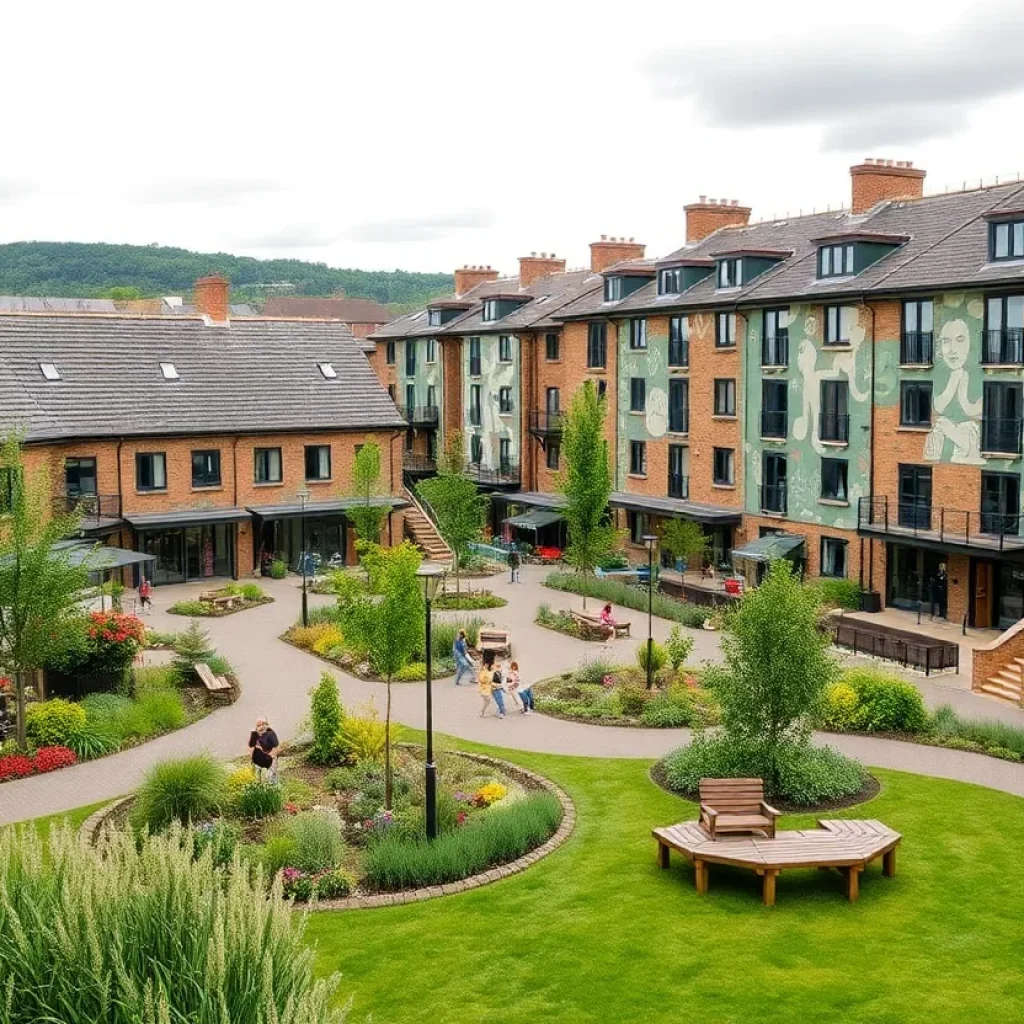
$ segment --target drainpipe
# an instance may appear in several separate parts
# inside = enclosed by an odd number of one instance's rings
[[[875,379],[877,352],[876,347],[876,313],[872,306],[866,303],[865,293],[861,292],[860,305],[869,311],[871,318],[871,366],[869,387],[870,415],[869,462],[868,472],[869,500],[873,498],[876,429],[875,428]],[[868,590],[873,591],[874,579],[873,572],[874,550],[874,539],[869,537],[869,559]],[[863,575],[863,556],[861,562],[861,575]],[[859,507],[858,509],[858,526],[859,524]]]
[[[237,509],[238,505],[237,447],[241,436],[236,436],[233,443],[232,452],[233,498],[232,506]],[[239,538],[240,524],[235,524],[235,536],[233,566],[233,579],[238,580],[240,576],[239,567]],[[253,550],[255,551],[255,536],[253,532],[252,539]],[[254,526],[250,521],[250,531]]]
[[[390,485],[391,493],[395,494],[395,478],[394,455],[394,444],[395,440],[403,436],[405,431],[395,431],[392,435],[389,444],[389,467]]]

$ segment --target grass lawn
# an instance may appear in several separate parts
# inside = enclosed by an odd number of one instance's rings
[[[312,915],[308,935],[317,945],[320,968],[343,972],[342,994],[354,996],[354,1020],[401,1022],[513,1024],[678,1021],[700,1021],[704,1024],[835,1021],[901,1024],[1023,1019],[1020,963],[1024,897],[1019,868],[1024,844],[1024,800],[979,787],[878,770],[882,791],[876,799],[840,815],[879,818],[905,834],[895,879],[884,879],[877,863],[862,876],[860,903],[846,903],[839,874],[814,871],[783,872],[778,881],[777,907],[763,908],[757,875],[713,866],[709,894],[697,897],[691,868],[674,855],[671,871],[659,870],[649,828],[696,816],[694,806],[656,788],[647,778],[648,762],[559,757],[490,750],[549,776],[571,794],[579,811],[576,832],[566,845],[524,874],[471,893],[403,907]],[[782,828],[814,826],[814,816],[784,815]]]

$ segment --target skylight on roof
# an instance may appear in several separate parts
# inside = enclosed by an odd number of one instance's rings
[[[59,371],[55,364],[51,363],[40,363],[39,365],[44,378],[49,381],[61,380],[61,376]]]
[[[320,372],[325,379],[337,379],[337,374],[331,363],[323,362],[318,364]]]
[[[160,362],[160,369],[165,380],[175,380],[179,379],[179,374],[173,363],[167,362]]]

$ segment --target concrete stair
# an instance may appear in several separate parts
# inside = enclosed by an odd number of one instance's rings
[[[422,552],[427,560],[440,563],[451,563],[452,559],[451,551],[439,533],[435,524],[426,514],[412,492],[406,489],[405,495],[411,504],[405,511],[404,521],[406,535]]]
[[[979,688],[982,693],[1007,701],[1016,705],[1021,705],[1024,698],[1024,658],[1014,658],[1011,662],[1007,663],[992,676],[982,682]]]

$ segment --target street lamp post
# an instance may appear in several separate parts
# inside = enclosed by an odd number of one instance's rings
[[[433,752],[432,711],[432,636],[431,625],[432,603],[444,574],[444,569],[439,565],[428,563],[422,563],[417,571],[425,603],[426,715],[425,815],[427,840],[434,840],[437,836],[437,815],[436,788],[437,772]]]
[[[305,507],[310,495],[309,489],[304,486],[296,493],[300,501],[301,517],[301,551],[300,556],[302,567],[302,593],[301,606],[303,627],[308,627],[309,623],[308,610],[307,583],[306,523],[305,512]]]
[[[647,533],[642,539],[648,550],[648,632],[647,645],[646,686],[649,691],[653,686],[653,646],[652,623],[653,588],[653,550],[658,537]]]

